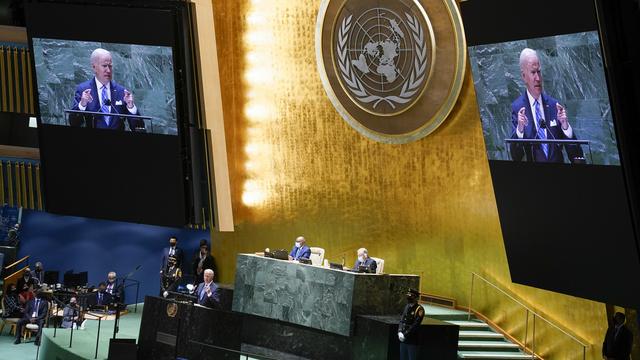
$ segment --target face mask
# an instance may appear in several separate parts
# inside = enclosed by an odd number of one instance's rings
[[[296,248],[300,248],[301,247],[301,243],[297,242],[296,241],[295,246]]]
[[[365,259],[364,256],[359,256],[361,257],[358,257],[359,262],[364,263]]]

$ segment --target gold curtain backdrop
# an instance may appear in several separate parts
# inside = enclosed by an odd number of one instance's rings
[[[485,150],[472,80],[468,70],[460,97],[452,113],[441,127],[425,139],[405,145],[391,145],[374,142],[357,133],[336,112],[324,92],[316,66],[314,35],[320,0],[213,0],[213,6],[234,216],[236,230],[232,233],[213,233],[213,252],[219,267],[217,281],[233,283],[236,253],[260,251],[266,247],[290,249],[296,235],[304,235],[310,245],[326,248],[326,259],[351,265],[355,260],[357,247],[367,247],[371,256],[385,259],[385,273],[416,273],[422,277],[421,291],[454,298],[462,305],[468,305],[472,271],[481,274],[529,304],[542,314],[592,345],[587,351],[587,359],[600,358],[601,344],[607,326],[605,305],[598,303],[511,283]],[[525,312],[490,288],[476,282],[472,306],[511,333],[522,334],[525,326]],[[582,348],[556,331],[537,322],[535,349],[547,359],[582,359]],[[200,36],[205,36],[213,24],[199,23]]]

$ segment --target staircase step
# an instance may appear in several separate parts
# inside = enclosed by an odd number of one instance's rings
[[[517,360],[532,359],[532,356],[530,354],[518,353],[492,352],[481,352],[463,351],[459,351],[457,356],[461,359],[489,359],[493,360],[504,359],[510,359]]]
[[[483,339],[487,339],[504,340],[504,336],[502,334],[496,333],[492,331],[459,331],[459,338],[463,338],[467,339],[472,338]]]
[[[448,322],[459,326],[461,330],[466,329],[478,329],[476,330],[484,329],[489,330],[491,329],[489,325],[483,322],[475,321],[461,321],[457,320],[455,321],[446,321]]]
[[[459,341],[457,346],[461,349],[469,350],[470,348],[479,349],[487,349],[494,350],[498,349],[503,350],[519,350],[519,346],[516,344],[508,342],[494,341],[472,341],[466,340],[468,341]]]
[[[425,316],[436,319],[445,321],[450,320],[460,320],[458,321],[468,320],[469,316],[468,312],[466,312],[459,310],[430,305],[422,304],[422,306],[425,310]],[[474,319],[474,315],[470,318]]]

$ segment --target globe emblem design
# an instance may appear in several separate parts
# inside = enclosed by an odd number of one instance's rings
[[[428,60],[425,33],[418,19],[410,11],[400,13],[384,8],[371,8],[356,17],[352,14],[345,16],[339,24],[336,41],[336,49],[337,71],[340,75],[344,87],[358,105],[368,111],[383,115],[396,113],[408,107],[419,97],[426,81]]]

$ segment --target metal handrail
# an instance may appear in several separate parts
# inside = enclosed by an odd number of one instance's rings
[[[533,314],[533,319],[532,354],[535,358],[534,348],[535,350],[535,319],[537,317],[544,321],[564,334],[582,346],[583,350],[583,359],[586,359],[586,348],[591,345],[586,344],[571,334],[567,332],[549,320],[545,318],[523,303],[482,276],[472,271],[471,288],[468,311],[469,311],[468,319],[471,318],[474,278],[477,277],[519,305],[527,311],[527,325],[525,329],[525,341],[524,345],[526,349],[526,345],[529,313]]]

